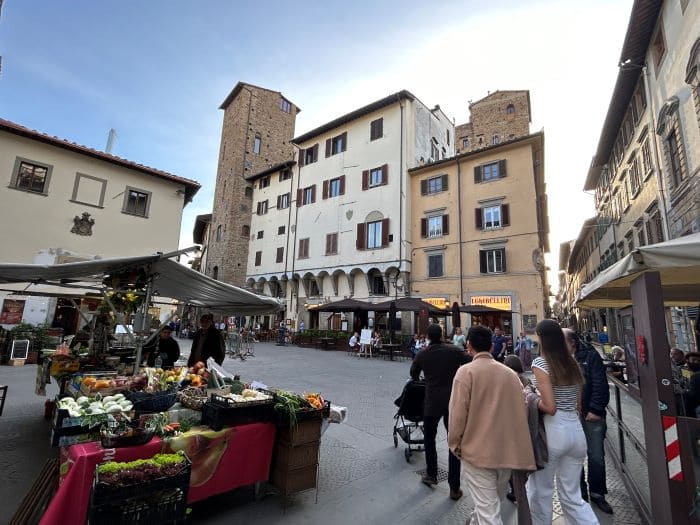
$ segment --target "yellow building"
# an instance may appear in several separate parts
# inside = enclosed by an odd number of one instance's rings
[[[411,296],[440,299],[465,305],[482,305],[497,310],[471,314],[470,322],[501,328],[508,334],[517,334],[522,330],[531,331],[539,320],[549,316],[548,290],[543,254],[549,251],[548,236],[549,231],[544,176],[544,134],[540,132],[482,149],[410,169],[412,248]]]

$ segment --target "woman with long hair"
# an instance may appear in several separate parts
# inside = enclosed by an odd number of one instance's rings
[[[541,397],[537,407],[543,412],[549,458],[545,468],[530,475],[527,485],[528,497],[533,523],[537,525],[550,525],[552,521],[553,492],[555,475],[559,498],[566,522],[579,525],[598,524],[598,520],[589,504],[582,498],[580,484],[581,474],[587,453],[586,438],[578,415],[582,388],[584,380],[577,362],[568,350],[562,328],[554,320],[542,320],[536,328],[541,355],[532,361],[535,383]]]

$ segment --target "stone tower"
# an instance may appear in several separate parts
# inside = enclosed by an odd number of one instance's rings
[[[512,90],[510,91],[497,91],[475,102],[469,104],[470,118],[468,123],[456,126],[455,131],[455,146],[457,154],[476,150],[510,140],[528,135],[530,131],[531,114],[529,90]]]
[[[237,286],[244,286],[250,236],[250,220],[253,207],[252,196],[252,184],[246,180],[248,176],[294,158],[294,149],[291,141],[294,136],[296,114],[300,110],[279,92],[240,82],[239,81],[220,107],[224,112],[221,140],[206,267],[201,270],[207,275]]]

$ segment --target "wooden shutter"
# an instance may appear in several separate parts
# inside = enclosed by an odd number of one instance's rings
[[[279,209],[281,206],[281,195],[278,195],[277,198],[277,203],[276,207]]]
[[[256,213],[257,215],[261,215],[261,202],[258,202],[256,208]]]
[[[390,219],[386,218],[382,220],[382,247],[384,247],[388,246],[389,240],[389,220]]]
[[[340,190],[339,188],[340,195],[344,195],[345,193],[345,175],[341,175],[340,178]]]
[[[302,206],[302,189],[297,189],[296,206],[298,207]]]
[[[509,226],[510,224],[509,204],[504,204],[502,205],[501,206],[501,218],[502,226]]]
[[[475,208],[475,227],[480,230],[483,229],[483,217],[482,208]]]
[[[487,262],[487,252],[482,250],[479,251],[480,263],[480,273],[484,274],[488,273]]]
[[[316,195],[316,185],[314,184],[311,188],[311,203],[315,203]]]
[[[330,138],[326,140],[325,145],[325,157],[327,158],[331,156],[332,138],[331,140]]]
[[[345,132],[341,135],[342,139],[342,152],[345,152],[347,148],[347,132]]]
[[[421,195],[426,195],[428,192],[428,180],[426,179],[420,181],[421,193]]]
[[[328,198],[329,182],[328,180],[324,180],[323,182],[322,189],[322,199],[324,200]]]
[[[261,263],[261,257],[262,253],[261,251],[257,251],[255,257],[255,266],[259,266]]]
[[[388,166],[389,165],[385,164],[381,167],[382,173],[382,185],[387,185],[388,183]]]
[[[305,152],[306,150],[302,148],[302,149],[299,150],[299,155],[298,162],[300,167],[304,166],[305,162]]]
[[[421,218],[421,237],[426,239],[427,235],[428,223],[428,219],[426,218]]]
[[[369,186],[369,170],[363,170],[362,175],[362,189],[364,190],[368,190]]]
[[[449,234],[449,216],[447,215],[443,215],[442,218],[442,235],[444,236]]]
[[[365,236],[366,236],[366,223],[359,223],[357,226],[356,249],[361,250],[365,250],[366,248]]]
[[[482,167],[477,165],[474,169],[474,182],[479,184],[482,180]]]
[[[326,237],[326,246],[325,251],[326,255],[330,254],[331,252],[331,234],[327,234]]]
[[[506,177],[506,160],[504,159],[498,161],[499,177],[500,178]]]
[[[506,251],[504,247],[502,250],[501,248],[502,258],[502,267],[503,265],[502,271],[505,273],[507,271],[506,258]]]
[[[277,249],[276,258],[276,262],[279,263],[283,262],[283,258],[284,248],[282,247],[278,247]]]
[[[319,145],[318,143],[313,146],[313,162],[317,162],[318,160]]]
[[[331,236],[332,244],[331,249],[332,247],[332,253],[337,254],[338,252],[337,242],[338,240],[338,234],[334,232]]]
[[[442,191],[447,191],[448,189],[448,176],[449,175],[445,174],[443,175],[442,176]]]
[[[375,121],[374,122],[375,126],[374,127],[374,139],[382,138],[383,134],[383,118],[381,118]]]

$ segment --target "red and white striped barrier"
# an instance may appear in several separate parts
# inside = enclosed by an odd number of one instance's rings
[[[684,477],[682,469],[680,453],[680,446],[678,434],[676,418],[669,416],[662,416],[662,421],[664,432],[666,451],[666,456],[669,475],[669,479],[677,481],[683,481]]]

